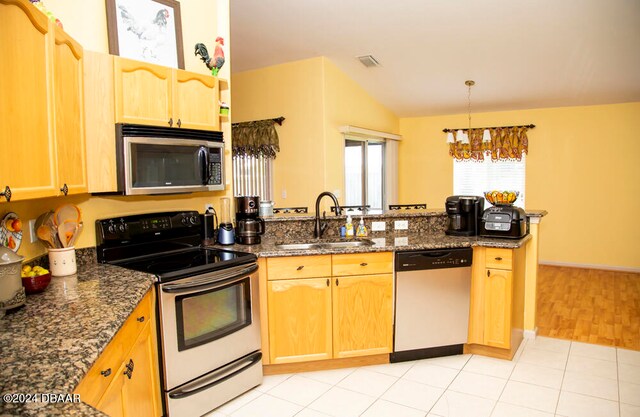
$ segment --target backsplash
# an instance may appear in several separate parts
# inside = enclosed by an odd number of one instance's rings
[[[445,232],[447,225],[447,215],[443,212],[431,212],[420,215],[402,215],[401,213],[372,215],[364,215],[364,222],[370,237],[394,231],[394,221],[408,221],[408,230],[395,230],[398,234],[409,233],[439,234]],[[305,238],[313,239],[315,220],[309,217],[299,218],[275,217],[265,219],[265,235],[278,241],[304,240]],[[346,216],[332,216],[326,218],[327,228],[323,234],[323,238],[335,238],[340,237],[340,227],[345,225]],[[370,231],[373,221],[378,222],[385,221],[385,231],[377,232]],[[361,216],[353,215],[352,220],[355,228],[359,223]]]

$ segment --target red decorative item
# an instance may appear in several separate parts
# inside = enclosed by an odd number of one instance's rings
[[[51,280],[51,275],[52,274],[48,273],[43,275],[32,277],[22,277],[22,284],[27,294],[32,294],[41,292],[45,290],[49,284]]]

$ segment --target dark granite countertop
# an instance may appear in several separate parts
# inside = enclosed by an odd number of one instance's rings
[[[517,239],[470,237],[461,237],[449,236],[443,233],[439,234],[405,233],[379,233],[373,232],[366,239],[373,240],[374,246],[360,246],[345,248],[329,248],[296,250],[292,249],[282,249],[277,247],[278,244],[297,243],[321,243],[325,241],[333,241],[337,239],[323,239],[277,240],[271,237],[263,237],[261,243],[257,245],[242,245],[238,244],[227,246],[214,245],[218,247],[233,250],[253,253],[260,257],[275,257],[309,255],[354,253],[416,250],[450,248],[457,248],[477,246],[507,248],[519,248],[531,239],[530,235]]]
[[[24,306],[7,312],[6,316],[0,320],[0,394],[18,393],[27,394],[53,393],[60,394],[71,393],[155,281],[153,275],[128,270],[95,262],[95,249],[92,256],[77,256],[78,274],[65,277],[52,277],[50,285],[44,292],[27,296],[27,301]],[[84,403],[51,403],[33,402],[25,404],[7,403],[0,397],[0,415],[31,416],[97,416],[103,414]]]

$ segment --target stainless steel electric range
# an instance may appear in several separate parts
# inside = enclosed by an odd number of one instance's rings
[[[262,382],[257,262],[254,254],[201,247],[201,224],[199,215],[196,211],[154,213],[96,220],[96,232],[98,261],[153,274],[157,277],[157,306],[163,402],[167,416],[201,416]]]

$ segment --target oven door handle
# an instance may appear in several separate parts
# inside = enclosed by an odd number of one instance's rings
[[[217,271],[202,278],[181,283],[161,284],[161,291],[168,293],[182,293],[206,290],[214,289],[238,282],[246,278],[246,276],[251,274],[258,270],[257,264],[253,264],[239,270],[235,268],[233,270],[225,271]]]
[[[212,372],[186,385],[179,389],[168,394],[171,399],[183,399],[215,386],[237,375],[262,360],[262,353],[257,351],[218,370]]]

